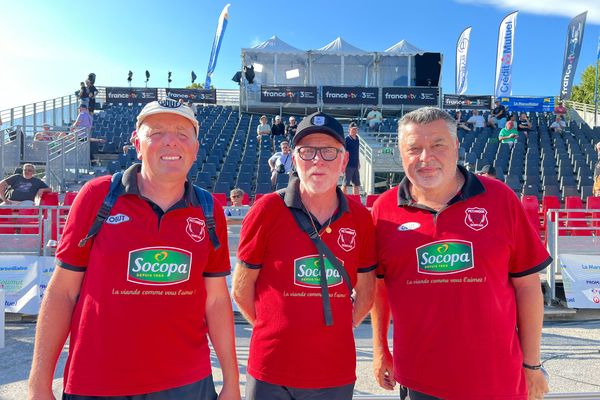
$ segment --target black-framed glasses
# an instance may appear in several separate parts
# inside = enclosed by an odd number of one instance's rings
[[[296,149],[297,153],[301,159],[305,161],[312,161],[319,152],[320,158],[325,161],[332,161],[336,159],[338,155],[343,150],[333,147],[319,147],[307,146],[303,146]]]

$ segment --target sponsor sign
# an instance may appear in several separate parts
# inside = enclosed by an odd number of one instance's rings
[[[298,286],[313,288],[320,288],[321,271],[320,268],[320,259],[318,255],[313,255],[300,258],[294,260],[294,284]],[[323,257],[325,265],[327,283],[328,287],[336,286],[342,283],[343,279],[339,273],[326,257]],[[342,265],[344,262],[338,259]]]
[[[364,104],[373,105],[377,105],[379,101],[379,97],[378,88],[366,87],[352,87],[330,86],[322,86],[322,99],[324,104],[354,104],[359,105]]]
[[[568,29],[566,41],[561,83],[560,97],[564,99],[569,99],[571,95],[571,91],[574,78],[583,41],[583,37],[587,12],[578,15],[571,20]]]
[[[134,250],[129,253],[127,280],[133,283],[148,285],[171,285],[180,283],[189,280],[191,268],[192,258],[191,252],[182,249],[167,247],[148,247]]]
[[[512,68],[514,52],[514,42],[517,16],[518,12],[513,12],[504,18],[500,25],[498,38],[497,61],[495,79],[495,97],[508,96],[512,95]]]
[[[4,310],[7,312],[31,314],[36,314],[39,310],[40,301],[38,293],[39,289],[39,269],[37,256],[13,255],[4,255],[0,257],[0,289],[3,289],[5,293]]]
[[[473,246],[471,242],[459,240],[451,240],[449,241],[442,241],[432,242],[416,248],[417,260],[417,268],[419,273],[433,275],[444,275],[462,272],[474,268],[473,257]]]
[[[490,110],[492,105],[491,96],[480,96],[462,95],[444,94],[443,99],[443,109],[467,109]]]
[[[190,101],[195,103],[199,103],[216,104],[216,89],[170,89],[170,88],[166,90],[167,97],[177,100],[182,99],[187,102]]]
[[[600,256],[596,255],[587,255],[559,254],[559,260],[562,271],[563,282],[567,304],[568,308],[593,308],[600,309]]]
[[[502,97],[498,98],[501,104],[507,107],[510,111],[517,112],[553,112],[555,105],[554,97],[514,97]]]
[[[456,75],[455,92],[460,95],[465,93],[468,87],[467,82],[467,64],[469,44],[470,39],[471,27],[467,27],[461,34],[457,42],[456,51]]]
[[[112,87],[106,87],[106,99],[107,103],[147,103],[158,100],[157,92],[157,88],[134,88]]]
[[[439,90],[437,87],[384,87],[382,90],[382,105],[401,105],[424,106],[438,106]]]
[[[311,86],[283,86],[261,85],[261,102],[278,103],[316,104],[317,100],[317,87]]]

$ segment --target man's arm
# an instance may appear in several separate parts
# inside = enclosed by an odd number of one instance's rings
[[[232,294],[233,298],[241,312],[248,322],[253,326],[256,318],[255,305],[255,286],[261,269],[252,269],[245,266],[238,262],[235,267],[234,271],[232,287]]]
[[[541,342],[544,308],[543,296],[539,276],[537,272],[523,277],[512,278],[511,282],[515,290],[516,303],[517,307],[517,321],[519,337],[523,355],[523,363],[530,365],[537,365],[541,364]],[[548,385],[541,371],[537,370],[524,369],[528,387],[529,394],[529,398],[542,398],[544,393],[548,392]]]
[[[354,288],[355,294],[354,300],[352,321],[354,328],[359,325],[369,312],[373,304],[374,300],[376,278],[375,277],[375,271],[373,271],[357,274],[357,281]]]
[[[239,379],[239,370],[236,356],[233,312],[225,277],[208,277],[204,279],[207,296],[206,301],[206,320],[208,328],[208,332],[211,342],[219,361],[223,376],[223,386],[219,396],[219,400],[240,400]]]
[[[0,181],[0,200],[5,203],[8,204],[10,204],[10,202],[7,198],[5,194],[8,187],[8,184],[5,178],[5,180]]]
[[[371,312],[371,322],[373,333],[373,366],[376,379],[379,385],[383,388],[389,390],[393,390],[396,384],[393,375],[393,362],[387,339],[390,322],[390,310],[387,295],[387,289],[383,279],[377,279],[374,303]]]
[[[77,301],[84,273],[71,271],[57,266],[45,291],[37,321],[34,351],[29,380],[29,398],[38,400],[49,399],[54,399],[52,392],[52,383],[56,364],[69,332],[73,310]]]

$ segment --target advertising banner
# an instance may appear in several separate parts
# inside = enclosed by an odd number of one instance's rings
[[[107,103],[148,103],[158,99],[156,88],[135,88],[113,87],[106,87],[106,99]]]
[[[571,95],[571,91],[574,78],[583,41],[583,37],[587,12],[578,15],[571,20],[568,29],[566,41],[561,82],[560,97],[563,99],[569,99]]]
[[[455,93],[459,95],[464,94],[467,89],[467,62],[469,45],[470,37],[471,27],[467,27],[461,34],[457,42],[456,51],[456,74]]]
[[[443,109],[468,109],[489,110],[491,109],[492,101],[491,96],[460,95],[444,94],[443,99]]]
[[[37,256],[15,255],[2,255],[0,258],[0,286],[5,292],[4,310],[7,312],[31,314],[37,314],[39,310],[38,281],[38,269]]]
[[[584,255],[560,254],[559,259],[562,271],[562,275],[564,288],[568,308],[593,308],[600,309],[600,256],[596,255]]]
[[[505,106],[510,112],[553,112],[555,105],[554,96],[546,97],[515,97],[502,97],[498,98],[501,104]]]
[[[363,104],[370,105],[377,105],[379,101],[379,93],[378,88],[368,87],[352,87],[330,86],[322,86],[322,99],[324,104],[336,104],[359,105]]]
[[[280,103],[316,104],[317,100],[317,86],[283,86],[261,85],[261,102]]]
[[[204,87],[206,89],[210,89],[211,83],[211,77],[216,67],[221,45],[228,22],[229,17],[228,10],[231,4],[227,4],[223,9],[219,17],[217,27],[214,38],[210,56],[207,70],[207,74]]]
[[[170,88],[166,90],[167,97],[177,100],[182,99],[187,102],[190,101],[195,103],[199,103],[216,104],[216,89],[170,89]]]
[[[439,89],[436,87],[384,87],[382,90],[382,105],[399,105],[422,106],[437,106],[439,98]]]
[[[514,42],[517,16],[518,12],[513,12],[504,18],[500,24],[498,40],[496,73],[495,76],[495,97],[508,96],[512,95],[512,68],[514,52]]]

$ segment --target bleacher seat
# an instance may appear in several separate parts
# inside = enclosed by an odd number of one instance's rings
[[[582,228],[587,227],[587,223],[583,220],[585,217],[585,213],[582,211],[567,211],[567,217],[566,226],[570,228]],[[565,209],[578,209],[583,210],[583,204],[581,198],[578,196],[566,196],[565,199]],[[572,229],[565,231],[572,236],[587,236],[591,234],[591,230]],[[581,220],[571,220],[573,219],[583,219]]]
[[[591,225],[593,227],[600,228],[600,197],[591,196],[587,198],[586,205],[586,210],[596,210],[587,215],[592,218]],[[595,236],[600,236],[600,229],[595,229],[597,230],[592,231]]]
[[[377,194],[368,194],[366,198],[366,207],[370,208],[371,207],[372,207],[374,203],[377,199],[379,195]]]
[[[225,193],[213,193],[213,196],[215,199],[221,206],[225,207],[228,205],[227,194]]]

